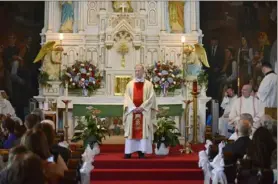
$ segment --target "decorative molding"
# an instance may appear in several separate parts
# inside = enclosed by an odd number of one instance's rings
[[[155,26],[157,25],[157,3],[154,1],[150,1],[152,2],[147,2],[149,3],[148,6],[149,7],[148,10],[149,8],[148,15],[148,25]]]
[[[97,11],[98,5],[97,1],[88,1],[87,20],[88,20],[87,23],[89,26],[93,26],[97,25],[98,20],[96,19],[98,19],[97,15]]]

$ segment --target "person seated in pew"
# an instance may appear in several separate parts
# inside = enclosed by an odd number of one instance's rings
[[[21,141],[21,145],[25,146],[26,148],[34,153],[40,157],[43,167],[45,177],[47,181],[47,183],[55,184],[59,184],[64,176],[64,168],[57,164],[51,160],[48,159],[52,156],[49,150],[50,150],[49,146],[48,145],[47,139],[43,131],[39,130],[31,129],[33,130],[28,130],[22,138]]]
[[[25,126],[27,130],[31,130],[36,124],[40,123],[38,116],[34,114],[30,114],[26,116],[25,121]]]
[[[40,158],[36,155],[29,151],[26,147],[22,146],[16,146],[10,150],[8,164],[6,168],[0,172],[0,184],[46,184],[45,180],[42,166]]]
[[[247,113],[244,113],[240,115],[240,120],[244,120],[249,122],[251,127],[252,131],[250,135],[250,139],[252,139],[252,135],[255,131],[256,129],[257,128],[253,127],[253,119],[252,115]],[[238,139],[238,136],[236,132],[234,132],[229,138],[229,140],[234,140],[234,141]]]
[[[253,136],[253,138],[250,143],[247,150],[246,154],[240,162],[239,167],[240,168],[239,172],[242,170],[249,171],[254,171],[249,173],[255,173],[255,179],[260,181],[262,183],[273,183],[273,172],[271,167],[272,163],[272,157],[273,151],[275,151],[277,147],[272,135],[268,129],[264,127],[259,127],[256,131]],[[236,179],[241,183],[250,183],[250,180],[252,176],[244,175]],[[258,172],[254,172],[255,169]],[[243,173],[239,173],[239,175],[241,174]]]
[[[40,123],[35,125],[34,129],[43,131],[47,139],[49,148],[52,155],[51,157],[54,158],[54,162],[61,166],[64,170],[68,170],[66,164],[71,154],[69,149],[62,147],[54,143],[55,136],[55,132],[53,128],[50,124],[46,123]]]
[[[15,125],[18,123],[14,121],[10,118],[7,118],[6,120],[2,122],[2,127],[3,133],[5,137],[4,138],[3,146],[1,146],[5,149],[9,149],[13,147],[14,143],[18,138],[15,133],[15,127],[19,125]]]
[[[231,155],[230,159],[229,160],[225,160],[224,158],[225,165],[231,165],[236,164],[237,160],[243,158],[243,157],[246,153],[248,147],[251,141],[251,140],[249,137],[252,131],[250,122],[246,120],[239,120],[236,126],[235,131],[237,133],[238,137],[238,139],[233,143],[225,145],[225,146],[222,151],[223,151],[223,154],[230,153]]]

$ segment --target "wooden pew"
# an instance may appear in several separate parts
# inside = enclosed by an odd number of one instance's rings
[[[8,149],[0,149],[0,154],[3,158],[3,162],[7,162],[8,161],[8,157],[9,151]]]
[[[265,108],[265,114],[270,116],[275,120],[277,120],[277,108]]]

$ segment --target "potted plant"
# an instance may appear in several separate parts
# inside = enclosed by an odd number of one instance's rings
[[[78,120],[78,124],[75,128],[76,132],[77,131],[74,135],[72,139],[72,142],[76,142],[82,140],[85,148],[88,144],[92,149],[96,149],[100,150],[98,146],[102,144],[102,140],[105,139],[106,135],[110,136],[108,129],[105,125],[106,122],[104,118],[100,118],[96,115],[100,113],[100,111],[92,107],[88,107],[89,110],[86,116],[81,118]]]
[[[158,119],[157,124],[157,129],[154,134],[154,141],[152,141],[156,144],[155,153],[158,155],[168,155],[169,151],[169,147],[173,147],[178,145],[180,144],[179,139],[178,139],[181,134],[179,132],[176,126],[176,122],[168,117],[162,117]]]
[[[205,96],[206,91],[208,83],[208,74],[203,70],[201,70],[197,78],[197,81],[201,88],[201,95],[204,96]]]

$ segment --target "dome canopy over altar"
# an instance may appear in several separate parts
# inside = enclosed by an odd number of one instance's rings
[[[153,65],[157,61],[165,62],[170,61],[182,69],[184,56],[183,52],[184,44],[188,44],[193,45],[197,43],[201,44],[203,35],[200,29],[200,22],[199,1],[115,1],[66,1],[62,3],[57,1],[45,1],[45,18],[44,27],[41,33],[42,45],[51,41],[56,41],[63,49],[61,57],[61,62],[57,65],[60,72],[64,69],[71,66],[77,61],[89,61],[101,71],[103,78],[100,89],[91,97],[80,97],[64,88],[61,81],[49,81],[47,86],[41,87],[40,95],[35,98],[40,102],[41,106],[50,100],[57,101],[57,109],[63,109],[65,106],[62,101],[66,99],[70,100],[68,118],[69,116],[70,135],[72,135],[75,122],[73,116],[75,103],[79,108],[81,104],[92,105],[95,103],[104,105],[111,104],[118,105],[122,103],[122,94],[125,86],[121,84],[127,78],[132,78],[134,75],[134,68],[136,64],[142,64],[145,66]],[[175,93],[175,97],[158,97],[158,104],[164,105],[168,104],[173,105],[180,105],[183,109],[185,106],[183,100],[190,100],[191,84],[190,82],[183,87],[181,91]],[[204,93],[199,96],[198,102],[199,129],[199,141],[204,142],[206,102],[210,100]],[[175,118],[180,122],[177,125],[183,135],[185,134],[184,113]],[[57,123],[56,127],[59,129],[64,126]],[[192,115],[192,107],[188,109]],[[125,50],[121,49],[125,45]],[[58,120],[58,110],[56,112]],[[191,116],[188,117],[190,122]]]

